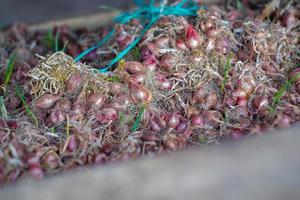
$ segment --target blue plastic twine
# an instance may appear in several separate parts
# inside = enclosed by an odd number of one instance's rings
[[[170,15],[179,16],[196,16],[198,11],[199,7],[196,3],[191,0],[183,0],[179,3],[173,6],[166,6],[163,0],[158,0],[159,6],[155,6],[156,2],[155,0],[150,0],[148,3],[144,0],[133,0],[136,5],[137,5],[138,9],[132,12],[126,12],[115,18],[115,23],[123,24],[127,23],[133,19],[137,19],[141,21],[145,22],[143,31],[140,34],[135,40],[117,55],[114,59],[110,60],[108,64],[105,68],[99,69],[99,73],[105,73],[115,64],[133,49],[137,45],[144,35],[161,16],[166,16]],[[75,62],[80,61],[84,57],[96,49],[102,46],[113,36],[116,31],[115,29],[112,29],[103,39],[96,44],[87,49],[81,53],[75,58]]]

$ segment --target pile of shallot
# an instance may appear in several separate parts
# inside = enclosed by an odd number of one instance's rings
[[[92,52],[81,62],[75,62],[73,58],[83,50],[94,44],[108,32],[104,27],[92,33],[84,29],[74,31],[65,26],[56,28],[52,33],[29,33],[24,24],[15,24],[0,32],[0,65],[7,68],[1,68],[0,129],[0,182],[13,182],[21,177],[31,176],[35,178],[81,166],[133,159],[141,156],[150,157],[164,153],[185,149],[191,146],[199,146],[218,143],[231,139],[236,140],[253,135],[259,135],[273,129],[286,128],[300,121],[300,35],[299,4],[292,2],[280,9],[270,9],[268,5],[263,12],[251,10],[245,5],[244,11],[233,9],[226,11],[214,6],[198,11],[198,17],[190,18],[170,16],[161,18],[144,36],[141,42],[123,59],[107,73],[101,73],[97,71],[138,36],[143,28],[138,21],[134,20],[128,24],[115,25],[116,35],[107,45]],[[68,40],[63,51],[53,52],[51,40],[56,30],[61,34],[56,43],[62,45]],[[9,67],[13,65],[13,70],[8,75]]]

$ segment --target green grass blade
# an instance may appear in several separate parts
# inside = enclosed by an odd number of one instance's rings
[[[4,84],[4,88],[6,88],[11,78],[12,73],[14,68],[16,56],[18,54],[15,52],[11,54],[9,58],[8,64],[6,70]]]
[[[243,3],[239,0],[236,1],[236,6],[238,11],[243,11],[245,9]]]
[[[142,117],[144,113],[145,107],[145,106],[144,104],[141,108],[139,113],[133,125],[131,130],[132,132],[136,132],[138,130]]]
[[[3,96],[0,96],[0,107],[1,117],[4,117],[2,118],[7,119],[8,117],[7,111],[6,108],[4,101]]]
[[[275,94],[273,98],[272,97],[271,110],[272,112],[275,111],[276,106],[279,104],[281,99],[284,95],[286,91],[288,91],[291,86],[294,82],[300,78],[300,73],[297,73],[296,75],[289,80],[286,81]]]
[[[227,84],[229,77],[229,73],[231,69],[230,58],[228,55],[226,62],[224,72],[224,79],[221,86],[221,92],[224,92],[225,86]]]
[[[125,114],[122,112],[120,112],[119,117],[119,122],[122,126],[125,122]]]
[[[65,52],[65,50],[66,50],[68,45],[68,41],[65,41],[64,44],[62,51]]]
[[[33,123],[37,126],[39,125],[38,119],[37,118],[34,113],[33,113],[29,107],[29,106],[26,101],[23,93],[21,88],[18,86],[16,86],[16,93],[17,95],[20,99],[25,109],[27,114],[31,119]]]
[[[45,36],[45,41],[47,45],[50,49],[53,49],[55,46],[55,40],[53,36],[53,30],[54,29],[50,28],[47,33],[46,38]]]
[[[117,76],[109,76],[111,77],[107,77],[106,80],[110,82],[119,82],[122,80]]]
[[[139,60],[141,55],[140,49],[137,47],[135,47],[132,51],[133,59],[135,60]]]
[[[55,52],[58,52],[59,50],[59,42],[60,32],[58,28],[56,33],[55,40]]]

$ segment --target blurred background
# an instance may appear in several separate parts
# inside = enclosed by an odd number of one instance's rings
[[[31,23],[38,22],[47,21],[55,19],[78,16],[86,14],[91,13],[102,11],[104,6],[112,9],[128,9],[135,4],[131,0],[0,0],[0,27],[5,25],[16,21],[20,22],[24,22]],[[205,3],[206,4],[212,4],[218,2],[223,2],[225,5],[234,4],[238,1],[236,0],[193,0]],[[270,0],[238,0],[241,2],[248,3],[253,7],[259,7]],[[168,2],[174,2],[174,0],[168,0]],[[284,1],[289,1],[287,0],[281,0]]]
[[[69,0],[0,0],[0,21],[1,25],[5,25],[14,21],[19,21],[31,23],[60,18],[63,17],[68,17],[90,13],[93,13],[101,10],[100,6],[105,6],[115,8],[120,8],[127,9],[133,4],[131,0]]]

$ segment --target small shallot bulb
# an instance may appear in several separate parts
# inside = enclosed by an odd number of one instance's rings
[[[213,91],[213,92],[208,93],[205,98],[205,102],[203,104],[204,109],[207,110],[214,109],[216,106],[218,101],[218,97],[216,92]]]
[[[254,110],[258,111],[268,106],[268,101],[267,97],[263,96],[255,96],[257,97],[253,98],[252,102],[252,106]]]
[[[194,49],[199,47],[202,43],[202,39],[200,35],[195,29],[192,25],[188,25],[186,29],[186,34],[185,32],[186,39],[186,43],[187,47],[191,48],[189,49]]]
[[[204,32],[206,32],[205,21],[203,19],[200,23],[200,29]]]
[[[191,116],[191,120],[190,118],[191,122],[191,125],[194,126],[204,126],[204,121],[203,117],[199,116],[201,115],[194,114],[192,115]]]
[[[68,151],[73,152],[77,149],[77,142],[76,137],[73,133],[73,135],[70,135],[69,138],[67,146]]]
[[[103,153],[100,153],[96,155],[94,159],[94,163],[98,164],[102,164],[106,161],[107,157],[107,155]]]
[[[239,79],[240,86],[246,93],[248,96],[251,95],[251,94],[256,86],[256,83],[253,77],[248,77],[244,78],[240,80]]]
[[[128,43],[131,43],[132,39],[132,37],[128,35],[123,34],[119,34],[119,35],[116,39],[116,40],[118,44],[122,49],[130,44]]]
[[[167,79],[166,79],[161,82],[159,82],[159,88],[163,90],[170,90],[171,89],[173,85],[171,81]]]
[[[167,128],[167,123],[163,118],[160,122],[159,120],[159,124],[163,129]]]
[[[143,86],[131,81],[129,84],[129,90],[130,96],[133,102],[139,104],[143,104],[151,102],[152,98],[152,93],[148,89]]]
[[[156,72],[155,77],[158,82],[161,82],[165,80],[166,79],[166,75],[162,73],[157,73]]]
[[[235,140],[239,140],[239,139],[243,138],[244,134],[241,130],[237,129],[232,129],[231,132],[231,137]]]
[[[215,38],[220,32],[220,30],[218,29],[211,29],[207,31],[207,34],[208,38]]]
[[[3,168],[5,167],[1,167],[0,170],[0,182],[3,183],[5,181],[6,177],[5,172],[4,174],[4,169]]]
[[[5,131],[4,130],[0,130],[0,142],[4,142],[3,141],[7,135]]]
[[[209,30],[213,28],[214,24],[214,20],[210,18],[208,18],[205,22],[204,27],[205,25],[205,30]]]
[[[278,127],[281,128],[286,128],[290,127],[291,122],[292,124],[292,120],[288,115],[282,114],[284,115],[279,115],[278,118]]]
[[[86,112],[86,106],[83,102],[79,101],[78,101],[76,102],[75,102],[72,108],[73,114],[71,119],[74,120],[82,120]]]
[[[162,129],[160,126],[155,120],[151,119],[150,122],[150,129],[155,132],[160,132]]]
[[[58,101],[55,106],[55,108],[63,110],[70,110],[72,106],[72,102],[68,99],[66,98],[65,98],[58,100]]]
[[[163,36],[159,38],[155,41],[156,46],[161,49],[164,48],[168,48],[170,44],[170,38],[167,36]]]
[[[135,61],[129,61],[131,62],[126,62],[125,65],[124,69],[129,73],[132,74],[140,73],[144,73],[145,71],[145,67],[142,63]]]
[[[45,94],[41,96],[36,102],[36,106],[39,108],[44,109],[48,109],[52,107],[53,107],[56,102],[57,101],[61,98],[60,97],[49,94]]]
[[[39,165],[33,165],[35,166],[31,166],[29,169],[29,172],[32,177],[39,180],[43,178],[44,174],[42,167]]]
[[[125,109],[126,107],[130,102],[130,101],[129,97],[125,94],[121,94],[119,95],[115,98],[113,98],[110,104],[109,103],[110,107],[111,107],[119,111]]]
[[[236,103],[240,106],[246,106],[248,102],[247,93],[246,91],[240,88],[236,89],[233,93],[233,97],[236,97],[237,98],[237,102]]]
[[[87,98],[87,102],[89,106],[94,106],[98,108],[99,108],[105,103],[106,99],[104,95],[100,93],[94,93],[90,94]]]
[[[6,174],[6,179],[5,177],[6,181],[10,182],[14,182],[18,179],[16,178],[19,178],[20,174],[20,170],[14,169],[16,170],[12,170],[9,174]],[[33,175],[32,173],[31,175]]]
[[[278,72],[278,70],[274,65],[266,63],[267,64],[262,65],[262,67],[261,68],[268,73],[273,73],[273,74]]]
[[[183,122],[179,123],[176,127],[176,131],[180,133],[183,133],[187,128],[187,123],[186,122]]]
[[[226,95],[224,101],[224,103],[228,106],[232,106],[236,105],[237,102],[237,98],[231,96],[227,94]]]
[[[143,135],[141,139],[144,141],[152,142],[159,141],[159,140],[158,136],[154,133],[149,133],[144,135]]]
[[[173,86],[172,81],[168,80],[164,74],[158,73],[155,75],[156,79],[158,85],[161,90],[170,90],[172,87]]]
[[[153,56],[153,53],[152,53],[150,48],[148,46],[147,44],[147,46],[143,46],[141,50],[141,59],[144,60],[148,58]]]
[[[228,13],[226,16],[226,18],[230,21],[234,22],[235,21],[240,17],[242,16],[242,13],[236,10],[233,10],[229,12]]]
[[[241,119],[240,122],[240,127],[246,129],[250,127],[252,123],[250,119]]]
[[[101,110],[101,114],[98,119],[102,124],[107,123],[111,121],[116,121],[118,119],[118,115],[117,111],[113,108],[105,108]]]
[[[142,53],[142,59],[148,58],[147,57],[152,54],[152,56],[159,56],[160,54],[160,50],[156,44],[155,43],[151,43],[151,42],[147,44],[147,49],[149,50],[150,54],[149,53],[145,52],[144,56]],[[148,56],[146,55],[148,54]]]
[[[36,155],[35,156],[28,158],[27,163],[29,166],[39,165],[40,161],[40,157]]]
[[[222,114],[218,111],[212,110],[208,110],[203,112],[204,119],[206,124],[211,126],[214,127],[218,126],[222,117]]]
[[[247,52],[245,50],[241,49],[240,48],[237,52],[237,56],[239,60],[243,61],[247,59],[248,57]]]
[[[177,63],[175,55],[174,55],[170,53],[167,53],[163,55],[160,61],[160,66],[168,70],[174,67],[176,64]]]
[[[148,58],[144,59],[142,63],[143,63],[143,64],[147,69],[151,71],[155,71],[156,70],[158,65],[157,62],[154,57],[150,56]]]
[[[297,20],[297,18],[295,17],[293,12],[289,12],[291,13],[284,13],[281,19],[281,25],[287,27],[289,27],[293,25],[294,24],[296,24]]]
[[[177,49],[184,51],[189,51],[189,49],[186,45],[183,40],[180,39],[176,41],[176,45]]]
[[[172,113],[169,117],[168,121],[167,122],[167,126],[170,128],[176,128],[176,126],[178,126],[180,122],[180,119],[178,114],[174,113]]]
[[[213,39],[208,39],[206,49],[207,52],[209,52],[215,48],[215,40]]]
[[[295,84],[295,89],[298,94],[300,94],[300,67],[295,69],[289,73],[289,80],[293,80]]]
[[[193,94],[192,99],[192,103],[198,103],[199,101],[201,104],[204,100],[206,91],[205,90],[202,86],[201,86],[197,88]]]
[[[221,8],[216,5],[211,6],[209,7],[207,12],[206,13],[209,18],[214,19],[221,19],[221,14],[219,13],[222,13]]]
[[[176,29],[180,32],[183,32],[186,26],[187,27],[189,25],[187,19],[185,17],[181,16],[179,18],[178,16],[178,21]]]
[[[191,137],[193,133],[194,132],[190,129],[186,129],[182,134],[183,134],[183,137],[184,135],[187,139]]]
[[[52,123],[55,124],[59,124],[65,121],[66,117],[61,110],[55,109],[51,112],[50,118]]]
[[[45,156],[44,161],[45,166],[50,170],[52,170],[56,169],[59,165],[59,161],[57,156],[52,153],[49,153],[49,154]]]
[[[16,151],[16,153],[19,155],[17,156],[23,157],[25,155],[25,151],[24,147],[19,141],[17,138],[13,138],[11,142],[11,144]]]
[[[67,84],[67,90],[71,92],[75,91],[77,89],[81,86],[82,86],[83,82],[85,79],[85,75],[81,73],[76,73],[72,74],[68,79],[67,82],[66,86]]]
[[[176,151],[178,148],[178,144],[176,139],[177,139],[175,134],[165,134],[163,137],[163,144],[165,148],[172,151]]]
[[[295,88],[297,93],[300,94],[300,83],[296,83],[296,84]]]
[[[297,79],[293,81],[297,84],[300,83],[300,66],[299,68],[295,68],[294,70],[289,73],[289,78],[290,80],[295,79]]]
[[[142,73],[140,74],[135,74],[133,78],[133,79],[136,83],[141,84],[145,81],[146,77],[146,74]]]
[[[157,23],[157,25],[159,25],[161,27],[165,27],[172,24],[172,23],[169,17],[163,16],[162,16]]]
[[[124,85],[121,83],[114,82],[116,83],[112,83],[110,86],[110,90],[109,91],[112,95],[116,95],[120,94],[123,90],[124,89]]]
[[[228,38],[224,37],[222,38],[218,38],[216,41],[216,50],[220,53],[225,54],[229,53],[230,47],[230,40]]]
[[[247,106],[248,102],[248,99],[244,97],[238,97],[237,99],[237,103],[236,101],[237,105],[242,106]]]

